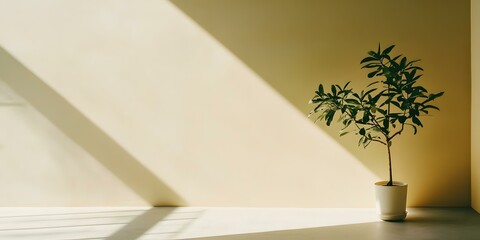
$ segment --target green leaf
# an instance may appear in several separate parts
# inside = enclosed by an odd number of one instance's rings
[[[366,132],[365,128],[361,128],[359,131],[359,134],[363,136],[364,136]]]
[[[395,46],[396,45],[392,45],[390,46],[384,50],[383,49],[382,55],[386,55],[390,53],[391,51]]]
[[[343,136],[351,132],[342,132],[341,131],[340,136]]]
[[[421,122],[417,117],[413,116],[412,118],[412,122],[419,126],[423,127],[423,126]]]
[[[366,68],[377,68],[381,66],[381,65],[375,62],[376,63],[369,63],[365,65],[362,66],[361,69]]]
[[[331,90],[334,96],[335,95],[336,95],[337,92],[335,86],[333,85],[331,86]]]
[[[378,60],[376,58],[372,57],[367,57],[363,59],[362,59],[360,63],[360,64],[364,64],[362,63]]]
[[[363,94],[364,96],[369,94],[378,89],[376,88],[374,88],[369,90]]]
[[[358,112],[359,111],[355,108],[351,109],[353,108],[351,108],[349,109],[351,114],[353,118],[355,118]]]
[[[362,137],[359,139],[358,146],[360,146],[361,145],[364,139],[364,137]]]
[[[393,62],[397,61],[396,60],[402,56],[403,55],[399,55],[397,56],[390,60],[392,61],[390,61],[393,65]],[[397,63],[397,65],[398,65],[398,64]]]
[[[364,112],[364,114],[362,120],[363,123],[366,123],[370,120],[369,115],[367,112]]]
[[[430,94],[426,100],[421,103],[424,104],[425,104],[436,99],[437,98],[441,96],[443,96],[444,92],[440,92],[436,94]],[[426,93],[426,90],[425,91]]]
[[[337,84],[335,85],[339,92],[343,90],[341,86]]]
[[[370,78],[371,78],[375,76],[378,72],[379,71],[374,71],[372,72],[371,72],[367,75],[369,79]]]
[[[405,68],[405,70],[415,69],[423,71],[424,69],[420,67],[416,66],[413,66]]]
[[[419,78],[423,76],[422,74],[416,76],[412,79],[415,81],[419,79]]]
[[[331,110],[327,113],[326,118],[326,122],[327,120],[326,124],[327,126],[331,126],[330,125],[333,119],[336,112],[336,111]]]
[[[401,109],[403,108],[399,105],[401,104],[395,101],[391,101],[389,102],[400,109]]]
[[[316,104],[313,110],[311,110],[311,113],[315,113],[319,111],[317,110],[325,103],[322,102],[317,104]]]
[[[371,101],[372,104],[376,105],[376,104],[382,95],[383,94],[379,93],[373,97]]]
[[[417,69],[415,69],[411,71],[410,74],[412,77],[416,75]]]
[[[417,86],[413,88],[420,90],[419,91],[423,93],[429,92],[424,88],[425,87],[420,86]],[[442,94],[443,96],[443,93]]]
[[[438,92],[440,93],[432,94],[432,99],[435,99],[444,95],[444,92]]]
[[[367,88],[379,82],[380,81],[375,81],[367,85]]]
[[[422,109],[420,111],[426,114],[428,114],[430,113],[426,110]]]
[[[407,63],[406,66],[409,66],[414,63],[420,61],[420,59],[416,59],[418,60],[413,60]]]
[[[360,94],[355,93],[351,94],[358,99],[360,100],[362,98],[358,95]]]
[[[383,115],[387,115],[387,111],[379,108],[377,108],[377,111],[381,113]]]
[[[418,110],[414,108],[410,108],[412,109],[409,109],[409,114],[413,117],[411,118],[418,116],[420,115],[418,114],[420,114]],[[417,120],[419,121],[418,118]],[[419,125],[418,123],[417,125]]]
[[[345,99],[345,103],[346,102],[350,104],[354,104],[358,105],[361,103],[354,99]]]
[[[383,120],[383,124],[385,129],[389,129],[389,123],[388,118],[386,118]]]
[[[367,138],[364,138],[364,140],[362,144],[365,149],[371,142],[371,140]]]
[[[347,118],[343,120],[344,128],[343,126],[342,131],[351,125],[352,121],[353,121],[352,118]]]
[[[408,58],[404,57],[401,59],[400,66],[402,68],[404,68],[406,64],[407,59]]]
[[[412,134],[416,135],[417,131],[417,127],[415,125],[406,123],[406,125],[408,125],[412,127],[414,131],[414,133]]]
[[[432,105],[428,105],[422,108],[423,110],[428,109],[432,108],[431,109],[441,110],[437,107]]]
[[[322,84],[320,84],[318,88],[318,92],[322,94],[323,96],[324,92],[324,88]]]

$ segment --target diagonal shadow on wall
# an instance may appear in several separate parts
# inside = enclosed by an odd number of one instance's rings
[[[170,2],[183,12],[258,75],[297,109],[306,116],[313,106],[308,103],[320,81],[326,85],[337,83],[343,84],[352,78],[345,78],[363,74],[358,64],[366,51],[362,46],[372,46],[372,42],[364,40],[361,36],[356,36],[354,45],[351,35],[359,32],[350,30],[354,27],[364,30],[364,26],[352,25],[351,17],[342,20],[345,14],[351,13],[358,17],[365,13],[355,12],[356,9],[348,6],[355,1],[313,1],[309,0],[301,1],[283,1],[279,2],[274,0],[256,1],[247,0],[241,1],[203,0],[199,1],[183,0],[170,0]],[[383,160],[388,152],[379,146],[372,146],[365,151],[359,151],[356,144],[357,139],[347,135],[347,137],[338,142],[378,176],[383,176],[387,166],[376,164],[372,159],[372,151],[375,157]],[[318,124],[321,129],[333,138],[338,140],[339,124],[333,124],[329,127]],[[353,80],[351,85],[364,87],[366,82]],[[358,6],[365,9],[371,2]]]
[[[4,49],[0,46],[0,77],[15,91],[29,102],[42,114],[65,134],[88,152],[100,163],[104,166],[134,192],[152,206],[176,206],[185,204],[183,199],[179,195],[148,169],[138,160],[129,153],[113,139],[104,132],[65,99],[46,84]]]
[[[454,6],[447,4],[436,4],[434,9],[430,3],[415,4],[415,8],[411,8],[413,1],[406,1],[399,4],[386,1],[369,0],[365,1],[305,0],[288,0],[284,1],[268,0],[257,1],[253,0],[226,1],[218,0],[170,0],[170,2],[233,54],[302,113],[306,116],[313,106],[307,103],[320,83],[327,86],[334,83],[342,85],[349,81],[354,89],[364,88],[368,83],[365,69],[360,69],[360,60],[366,56],[367,51],[376,48],[378,43],[400,45],[395,51],[404,51],[405,55],[415,58],[421,57],[429,64],[430,70],[426,79],[440,71],[443,62],[436,59],[454,59],[453,54],[464,60],[469,51],[462,50],[446,53],[443,43],[431,44],[437,39],[444,39],[445,35],[453,36],[451,46],[469,43],[464,36],[469,36],[468,29],[464,27],[468,21],[468,1],[460,2]],[[440,106],[443,114],[455,111],[456,120],[451,120],[445,115],[441,118],[437,118],[417,135],[413,136],[410,130],[396,141],[392,149],[394,157],[393,161],[394,177],[412,183],[409,195],[412,206],[442,205],[468,206],[470,201],[468,186],[470,180],[463,166],[469,166],[468,144],[448,145],[448,151],[438,151],[443,136],[459,136],[459,142],[468,142],[469,133],[468,128],[457,129],[450,131],[445,128],[452,121],[463,121],[462,125],[469,126],[468,110],[452,110],[460,108],[444,104]],[[387,150],[382,145],[372,144],[366,149],[357,148],[358,138],[350,134],[341,139],[338,134],[342,124],[332,124],[329,128],[322,122],[319,127],[353,155],[374,174],[385,180],[388,176]],[[435,188],[436,182],[425,181],[426,171],[432,179],[461,179],[450,188],[459,191],[455,200],[450,200],[441,188]],[[437,83],[431,85],[438,89],[448,91],[451,97],[456,90],[459,98],[451,100],[464,103],[469,101],[468,94],[464,94],[452,87],[440,82],[443,77],[454,72],[444,71]],[[432,171],[431,165],[437,163],[426,161],[420,164],[425,159],[448,162],[451,158],[462,159],[458,166]],[[408,18],[392,18],[390,11],[382,11],[393,7],[398,12],[408,13]],[[457,65],[455,60],[451,69],[464,69],[465,62]],[[468,79],[464,77],[459,85],[468,90]],[[452,17],[442,17],[442,13],[457,14]]]

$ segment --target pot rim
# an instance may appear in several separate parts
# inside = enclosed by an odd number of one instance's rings
[[[386,184],[390,181],[378,181],[377,183],[376,181],[374,185],[380,187],[392,187],[390,186],[386,186]],[[394,186],[400,187],[404,186],[408,186],[408,184],[403,182],[397,181],[393,181]]]

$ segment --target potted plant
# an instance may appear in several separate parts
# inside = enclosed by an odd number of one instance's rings
[[[331,85],[327,91],[321,83],[310,102],[316,105],[309,115],[316,117],[315,123],[319,121],[325,121],[328,127],[337,113],[338,119],[343,125],[340,136],[353,132],[359,137],[358,145],[366,147],[373,142],[384,145],[388,154],[389,180],[375,183],[375,189],[377,200],[377,206],[382,220],[393,221],[403,220],[406,216],[406,204],[407,184],[393,180],[392,173],[392,167],[391,148],[393,139],[402,134],[405,129],[409,128],[413,129],[413,134],[417,133],[418,127],[423,127],[420,117],[430,114],[429,110],[440,110],[431,102],[443,95],[443,92],[430,94],[425,88],[417,83],[421,76],[422,68],[416,65],[419,60],[410,61],[402,55],[393,56],[389,55],[395,45],[390,46],[382,50],[379,44],[377,51],[369,51],[368,56],[361,60],[362,69],[369,69],[368,78],[373,80],[360,92],[354,92],[349,86],[349,81],[343,87],[339,85]]]

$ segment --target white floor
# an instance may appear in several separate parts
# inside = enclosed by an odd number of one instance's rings
[[[411,208],[406,222],[385,222],[379,221],[373,209],[292,209],[246,208],[215,208],[181,207],[179,208],[0,208],[0,239],[71,240],[104,239],[110,240],[127,239],[194,239],[217,240],[255,240],[259,239],[284,240],[329,239],[444,239],[480,239],[480,214],[468,208]]]

